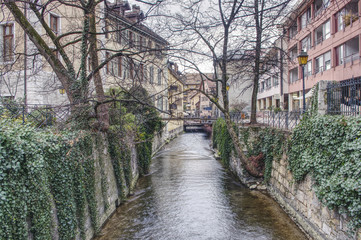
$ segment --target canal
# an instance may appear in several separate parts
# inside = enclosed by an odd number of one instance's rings
[[[97,240],[116,239],[167,239],[171,240],[192,239],[196,240],[209,239],[296,239],[301,240],[306,238],[293,222],[271,198],[259,192],[249,190],[233,179],[213,156],[210,146],[210,141],[201,133],[187,133],[178,137],[165,147],[153,160],[151,167],[151,174],[140,179],[134,195],[124,204],[118,208],[116,212],[104,226]]]

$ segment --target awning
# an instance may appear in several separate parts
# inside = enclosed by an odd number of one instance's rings
[[[313,95],[314,88],[313,90],[313,87],[310,91],[305,94],[305,97],[306,99],[312,97]],[[303,100],[303,96],[298,97],[294,96],[293,95],[293,99],[296,100]]]

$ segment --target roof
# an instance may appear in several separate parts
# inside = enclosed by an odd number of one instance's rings
[[[185,81],[187,85],[194,84],[201,84],[202,80],[204,81],[208,81],[208,79],[213,79],[213,73],[202,73],[204,74],[196,73],[186,73],[185,76]],[[210,80],[209,82],[211,82]]]
[[[157,42],[164,45],[170,45],[166,40],[149,28],[142,23],[143,18],[144,20],[144,15],[139,6],[135,5],[132,6],[132,10],[130,11],[130,7],[128,1],[122,1],[121,3],[107,4],[106,11],[106,15],[120,22],[133,30],[153,38]]]

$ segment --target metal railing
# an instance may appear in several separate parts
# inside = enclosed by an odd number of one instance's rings
[[[301,118],[301,112],[294,112],[282,111],[278,112],[268,111],[261,111],[256,113],[257,121],[258,124],[262,124],[268,126],[277,128],[282,129],[290,130],[294,128],[300,122]],[[249,112],[241,112],[243,113],[232,114],[231,117],[234,122],[239,124],[241,125],[248,124],[250,121],[250,117],[251,113]]]
[[[332,82],[328,83],[327,88],[327,113],[330,114],[335,115],[335,114],[359,116],[361,115],[361,77],[355,78],[348,80],[340,82]]]
[[[70,106],[55,106],[35,104],[31,104],[25,105],[14,102],[4,103],[4,102],[0,104],[0,119],[9,119],[18,120],[24,123],[28,123],[39,128],[51,126],[62,123],[66,122],[70,115]]]

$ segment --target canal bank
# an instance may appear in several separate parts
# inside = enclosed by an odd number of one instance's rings
[[[260,192],[252,191],[241,185],[231,178],[221,164],[215,159],[209,146],[211,142],[201,133],[185,133],[166,145],[154,156],[150,169],[150,174],[139,179],[138,184],[133,195],[123,205],[119,206],[115,213],[104,226],[97,240],[114,239],[260,239],[307,239],[293,222],[273,200]]]
[[[295,221],[311,239],[361,239],[361,232],[357,226],[359,219],[359,170],[360,160],[357,139],[359,121],[355,119],[346,119],[325,116],[312,119],[305,119],[302,125],[292,133],[265,127],[256,126],[240,127],[239,136],[248,163],[259,168],[264,180],[262,185],[262,178],[255,178],[249,175],[245,168],[228,143],[230,139],[222,128],[218,129],[217,133],[213,135],[213,145],[219,148],[216,152],[222,156],[222,161],[241,182],[251,187],[265,189]]]

